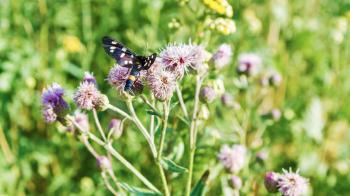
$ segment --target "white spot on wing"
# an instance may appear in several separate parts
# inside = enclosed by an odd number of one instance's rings
[[[124,57],[125,55],[125,53],[121,53],[120,58]]]
[[[111,46],[110,49],[114,49],[113,50],[117,48],[115,46]]]
[[[113,44],[117,44],[118,43],[114,41],[110,42]]]
[[[128,48],[123,47],[122,50],[123,51],[125,52],[127,49]]]

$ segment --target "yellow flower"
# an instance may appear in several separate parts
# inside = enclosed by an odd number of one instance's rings
[[[231,19],[218,17],[220,18],[212,19],[208,18],[205,23],[210,29],[215,30],[225,35],[234,34],[232,33],[236,32],[236,27],[235,22]]]
[[[203,2],[207,7],[216,12],[222,15],[226,15],[228,17],[232,17],[233,15],[233,10],[231,5],[225,0],[203,0]]]
[[[63,47],[67,52],[71,53],[75,53],[84,51],[85,49],[84,45],[83,45],[77,37],[69,35],[65,35],[63,38]]]

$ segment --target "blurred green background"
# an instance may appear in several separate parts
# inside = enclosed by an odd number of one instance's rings
[[[233,8],[237,32],[230,35],[223,35],[218,32],[207,30],[203,24],[206,16],[217,16],[200,1],[140,0],[117,1],[79,0],[38,0],[34,1],[14,0],[0,0],[0,175],[0,195],[98,195],[109,194],[102,182],[95,161],[73,135],[67,134],[60,125],[46,125],[41,116],[40,95],[43,88],[55,81],[67,89],[66,97],[71,101],[72,92],[79,83],[84,71],[92,71],[97,78],[101,91],[109,95],[111,102],[118,105],[116,95],[105,81],[108,70],[113,64],[113,60],[105,55],[100,43],[101,37],[108,34],[140,53],[147,54],[158,51],[170,42],[186,42],[190,40],[203,43],[209,51],[213,51],[222,43],[229,43],[234,49],[234,59],[223,75],[226,89],[235,92],[232,80],[235,76],[236,57],[242,52],[256,52],[262,56],[265,66],[279,70],[283,77],[283,84],[274,95],[277,101],[273,104],[282,109],[283,117],[279,122],[269,126],[263,139],[264,147],[271,152],[265,169],[279,170],[283,167],[299,167],[303,175],[309,178],[314,195],[350,195],[350,129],[349,125],[350,115],[350,64],[350,41],[349,37],[350,15],[350,2],[345,0],[270,0],[245,0],[229,1]],[[159,185],[157,174],[147,169],[152,163],[147,154],[139,154],[146,144],[139,136],[137,132],[128,131],[125,137],[117,141],[116,147],[147,176]],[[204,152],[199,149],[196,165],[200,168],[204,168],[216,161],[216,153],[222,142],[214,141],[212,149]],[[213,107],[224,116],[212,119],[210,127],[222,130],[230,127],[230,121],[224,121],[226,116],[233,115],[223,109],[218,101]],[[132,184],[141,186],[140,182],[116,162],[115,169],[118,177]],[[213,182],[207,195],[216,195],[221,193],[218,182]],[[107,113],[102,121],[105,127],[114,114]],[[184,91],[193,91],[191,84],[185,84]],[[181,177],[174,185],[174,192],[182,192],[176,189],[176,184],[181,184]],[[180,25],[175,27],[169,23],[175,21]],[[195,178],[200,175],[202,171],[196,171]],[[184,129],[180,135],[186,134]],[[207,133],[203,132],[203,139]]]

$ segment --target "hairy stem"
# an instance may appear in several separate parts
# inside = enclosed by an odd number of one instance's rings
[[[155,145],[150,135],[137,116],[132,103],[131,99],[126,100],[127,106],[131,114],[132,118],[132,120],[144,136],[148,143],[150,147],[153,157],[157,157],[157,153]]]
[[[183,99],[181,90],[178,84],[176,84],[176,90],[178,98],[180,105],[185,117],[188,118],[188,113],[186,107],[186,106]]]
[[[97,112],[94,108],[93,111],[93,115],[95,122],[96,125],[98,130],[100,133],[104,141],[108,141],[107,140],[106,136],[101,126],[100,122],[98,118]]]
[[[194,101],[194,106],[191,123],[190,130],[190,142],[189,140],[190,145],[189,164],[189,170],[186,188],[186,194],[184,195],[190,195],[192,180],[193,170],[193,166],[195,151],[196,145],[195,147],[196,141],[196,137],[197,129],[196,131],[197,125],[197,119],[199,103],[199,97],[202,80],[200,76],[196,76],[196,87]]]
[[[169,100],[163,103],[163,126],[160,138],[160,142],[159,146],[157,159],[157,163],[161,177],[162,182],[164,191],[166,196],[170,195],[167,183],[167,180],[165,175],[164,170],[161,164],[162,155],[164,144],[166,132],[167,131],[168,121],[169,112],[170,100]]]

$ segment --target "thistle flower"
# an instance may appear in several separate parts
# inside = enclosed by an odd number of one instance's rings
[[[213,62],[214,65],[216,69],[221,69],[230,63],[231,58],[232,54],[232,50],[230,45],[226,44],[221,44],[218,49],[213,55],[210,61]]]
[[[146,80],[148,85],[156,99],[163,101],[168,100],[172,95],[175,89],[176,85],[176,74],[175,76],[173,72],[168,71],[165,67],[163,67],[158,64],[154,64],[151,69],[148,70],[148,75],[147,73]]]
[[[203,0],[203,2],[207,7],[216,12],[220,14],[224,15],[228,17],[232,17],[233,15],[233,10],[231,5],[225,0]]]
[[[64,93],[64,89],[58,84],[54,83],[46,89],[44,89],[42,95],[42,99],[43,115],[46,122],[51,123],[56,121],[57,120],[63,120],[63,119],[68,112],[69,108],[67,103],[66,102],[63,98]]]
[[[77,106],[81,109],[89,110],[96,109],[100,109],[105,107],[108,103],[108,99],[105,95],[101,94],[94,83],[86,82],[88,81],[84,81],[80,83],[80,85],[75,93],[73,98]]]
[[[209,103],[213,102],[216,96],[215,90],[212,87],[206,86],[202,88],[200,92],[200,97],[201,101],[205,103]]]
[[[191,58],[190,67],[198,72],[202,73],[206,71],[205,68],[207,68],[203,65],[208,56],[207,50],[206,52],[204,48],[204,47],[200,45],[189,45],[189,49],[191,52]],[[210,58],[209,56],[208,60]],[[205,70],[202,70],[203,69]]]
[[[240,55],[239,54],[238,60],[237,73],[240,74],[249,76],[254,75],[257,73],[260,68],[261,64],[261,59],[258,55],[251,53],[244,53]]]
[[[267,172],[265,175],[264,182],[265,188],[266,188],[268,192],[272,193],[276,193],[278,190],[278,184],[279,174],[274,172]]]
[[[278,179],[278,189],[282,194],[284,196],[299,196],[305,194],[307,191],[308,180],[298,174],[298,169],[295,173],[293,173],[290,167],[289,171],[283,169],[283,174],[280,175]]]
[[[161,62],[166,68],[168,70],[175,74],[176,78],[178,79],[182,78],[185,72],[185,69],[189,66],[190,66],[193,61],[193,51],[191,46],[182,44],[178,45],[172,44],[174,45],[169,45],[163,50],[162,50],[160,54]]]
[[[124,67],[117,65],[115,65],[109,72],[107,79],[110,85],[114,86],[119,92],[124,92],[124,88],[127,80],[129,76],[129,68]],[[143,90],[143,85],[142,81],[145,76],[146,71],[142,71],[141,70],[140,75],[136,81],[134,81],[134,83],[131,89],[134,95],[141,94]]]
[[[96,79],[95,78],[92,73],[86,72],[84,74],[83,82],[87,82],[92,83],[96,85],[97,85]]]
[[[119,119],[112,119],[110,122],[108,127],[110,132],[112,132],[115,138],[119,138],[122,134],[123,133],[123,129],[121,127],[121,120]]]
[[[97,160],[97,164],[100,168],[102,170],[108,170],[112,169],[112,165],[108,157],[104,156],[100,156],[96,158]]]
[[[230,180],[231,180],[231,183],[230,183],[233,189],[239,190],[242,186],[242,182],[241,178],[235,175],[233,175]]]
[[[240,171],[244,166],[246,161],[246,148],[242,145],[234,145],[230,148],[229,146],[225,145],[221,148],[219,155],[218,154],[218,158],[225,168],[229,170],[231,172],[236,173]]]

